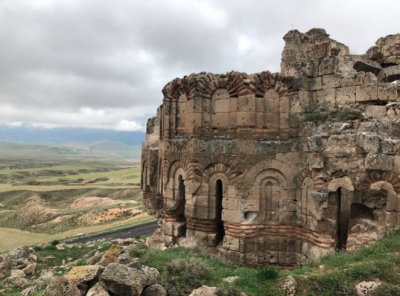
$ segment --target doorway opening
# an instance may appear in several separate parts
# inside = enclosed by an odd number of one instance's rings
[[[348,237],[350,218],[352,203],[354,193],[340,187],[336,190],[337,210],[337,216],[336,220],[337,230],[337,241],[336,250],[342,250],[346,248],[347,241]]]
[[[217,244],[218,244],[222,241],[225,234],[224,225],[223,226],[222,216],[222,212],[223,208],[222,204],[223,196],[223,185],[221,180],[217,180],[216,183],[216,212],[215,216],[217,235]]]
[[[185,188],[184,181],[181,175],[179,175],[178,182],[178,200],[177,216],[177,220],[180,222],[184,222],[185,224],[182,235],[186,235],[186,226],[185,207],[186,202],[185,193]]]

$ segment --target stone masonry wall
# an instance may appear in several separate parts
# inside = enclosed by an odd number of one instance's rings
[[[142,187],[144,202],[150,214],[158,217],[160,227],[148,242],[150,246],[162,248],[177,245],[192,247],[198,246],[221,254],[233,262],[253,266],[271,264],[288,267],[304,264],[339,249],[350,251],[371,243],[387,234],[400,225],[400,178],[400,108],[399,85],[393,82],[400,79],[400,35],[390,35],[381,39],[364,55],[350,55],[348,47],[332,39],[321,29],[313,29],[305,33],[292,30],[283,37],[286,43],[282,54],[281,73],[264,72],[249,74],[231,71],[225,75],[204,72],[174,79],[163,88],[164,99],[155,117],[148,120],[146,141],[142,147]]]

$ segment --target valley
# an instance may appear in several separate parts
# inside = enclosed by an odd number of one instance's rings
[[[143,205],[140,189],[140,170],[134,148],[125,144],[112,142],[106,142],[88,146],[52,146],[25,144],[0,143],[0,166],[4,169],[0,169],[0,238],[0,252],[4,252],[22,244],[28,245],[62,239],[126,226],[153,220],[146,212]],[[113,151],[116,146],[118,151]]]

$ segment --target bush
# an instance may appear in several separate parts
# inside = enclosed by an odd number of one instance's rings
[[[143,256],[146,252],[147,251],[147,247],[144,242],[142,242],[135,245],[130,249],[129,253],[131,257],[135,258],[140,257],[138,258],[143,257]]]
[[[237,288],[232,285],[225,285],[223,286],[218,288],[216,291],[215,295],[218,296],[241,296],[241,290]]]
[[[59,240],[53,240],[51,243],[51,245],[55,246],[61,243],[60,242]]]
[[[176,259],[170,262],[167,266],[161,277],[162,285],[167,289],[170,296],[180,296],[189,295],[193,289],[199,288],[202,284],[202,280],[206,280],[211,271],[210,267],[209,267],[201,260],[197,258],[190,258],[189,260],[181,259]]]
[[[375,290],[376,296],[400,296],[400,287],[398,286],[387,284],[382,284]]]

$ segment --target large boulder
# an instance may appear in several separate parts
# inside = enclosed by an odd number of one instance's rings
[[[284,278],[278,282],[277,286],[277,290],[282,294],[286,296],[293,296],[296,294],[297,290],[297,283],[293,276],[286,276],[288,277]]]
[[[139,258],[132,258],[129,254],[125,252],[126,253],[121,253],[117,258],[115,263],[126,265],[129,267],[134,268],[141,270],[142,268],[140,263]]]
[[[218,288],[216,287],[209,287],[205,285],[197,289],[193,290],[191,294],[188,296],[215,296],[215,294]]]
[[[14,249],[7,254],[0,256],[0,274],[4,273],[8,269],[12,268],[17,269],[23,269],[29,266],[33,267],[32,264],[36,264],[37,259],[35,251],[33,249],[26,246],[21,246],[15,249]]]
[[[110,296],[110,295],[107,290],[99,283],[98,283],[92,287],[88,292],[86,295],[87,296]]]
[[[96,252],[93,256],[87,259],[86,262],[89,265],[94,265],[98,263],[102,258],[105,252]]]
[[[159,271],[155,268],[146,266],[143,265],[141,269],[142,269],[144,273],[148,278],[148,283],[146,284],[151,285],[157,283],[159,279],[160,275]]]
[[[46,289],[44,292],[43,296],[81,296],[81,291],[80,291],[75,283],[67,278],[63,276],[61,277],[54,277],[51,283]]]
[[[357,295],[360,296],[371,296],[375,295],[375,290],[379,287],[380,283],[378,282],[370,281],[368,282],[365,281],[361,282],[355,286],[357,291]]]
[[[158,284],[154,284],[145,289],[141,295],[142,296],[166,296],[168,295],[167,291],[162,285]]]
[[[100,282],[106,289],[119,296],[139,296],[142,292],[144,288],[148,281],[148,277],[141,271],[121,264],[115,263],[109,264],[100,277]]]
[[[65,277],[73,281],[77,286],[91,282],[97,278],[103,272],[104,268],[105,267],[93,265],[90,265],[86,266],[76,266],[71,269]]]
[[[109,264],[114,263],[116,262],[118,257],[122,252],[123,250],[121,246],[117,245],[113,245],[111,248],[104,253],[101,259],[97,264],[98,265],[105,266],[106,268]]]
[[[3,284],[5,287],[12,288],[21,288],[25,287],[29,285],[29,282],[25,274],[22,270],[15,269],[11,271],[11,276],[4,280]]]

